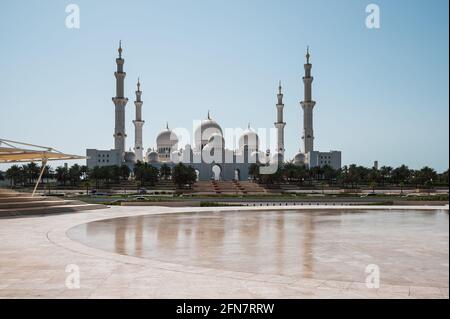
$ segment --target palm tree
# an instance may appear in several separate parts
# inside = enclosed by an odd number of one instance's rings
[[[387,182],[386,181],[390,180],[391,176],[392,176],[392,172],[393,168],[389,166],[384,166],[380,168],[380,172],[381,178],[383,185]]]
[[[411,170],[406,165],[402,165],[399,167],[395,168],[392,172],[392,177],[394,181],[397,185],[401,182],[404,182],[405,184],[409,182],[411,177]]]
[[[6,172],[6,178],[10,180],[10,186],[12,187],[16,186],[16,185],[21,178],[22,171],[20,167],[17,165],[12,165]]]
[[[351,184],[353,189],[354,187],[355,189],[355,183],[357,187],[361,179],[361,176],[359,168],[354,164],[351,164],[348,169],[348,180]]]
[[[95,182],[96,188],[98,189],[100,185],[100,182],[102,178],[102,174],[100,167],[96,166],[92,169],[93,170],[88,171],[89,180],[94,180]]]
[[[333,183],[333,180],[338,176],[338,172],[332,167],[330,165],[326,165],[322,167],[323,171],[324,178],[328,180],[330,185],[334,184]]]
[[[68,176],[71,182],[72,186],[75,186],[80,180],[82,174],[80,165],[76,164],[75,164],[71,166],[68,171]]]
[[[53,178],[54,174],[54,171],[51,166],[47,165],[46,165],[44,170],[42,178],[46,180],[46,183],[49,183],[49,179]]]
[[[55,173],[55,177],[58,182],[63,184],[65,186],[69,174],[68,170],[66,166],[60,166],[56,168]]]
[[[86,189],[86,195],[89,195],[89,190],[92,185],[90,181],[88,180],[87,179],[84,183],[84,185]]]
[[[22,166],[25,174],[26,182],[30,183],[30,184],[34,182],[39,176],[40,172],[40,168],[36,163],[32,162],[30,163]]]

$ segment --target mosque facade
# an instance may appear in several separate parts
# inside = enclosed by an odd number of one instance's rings
[[[144,103],[142,99],[141,83],[138,78],[135,94],[134,145],[133,150],[126,150],[125,111],[128,100],[125,96],[124,83],[126,75],[124,71],[124,60],[122,56],[122,47],[120,43],[116,60],[116,96],[112,98],[115,108],[114,149],[108,150],[86,149],[88,168],[117,165],[126,165],[132,170],[137,162],[146,162],[157,168],[165,165],[172,167],[180,162],[193,167],[196,171],[199,180],[203,181],[214,180],[248,180],[250,166],[255,163],[284,162],[285,144],[284,129],[286,124],[283,117],[284,104],[281,81],[278,88],[276,111],[276,120],[274,124],[276,131],[276,150],[271,154],[270,150],[264,151],[260,150],[260,142],[258,134],[249,126],[241,135],[238,140],[238,149],[230,150],[225,147],[224,133],[221,126],[212,118],[209,112],[206,119],[200,122],[194,133],[194,146],[188,145],[180,147],[179,137],[174,130],[170,129],[168,123],[163,131],[159,133],[156,139],[156,148],[148,148],[144,155],[143,136],[143,127],[145,122],[142,118],[142,108]],[[306,56],[304,83],[304,99],[300,103],[303,113],[303,133],[302,137],[303,151],[298,152],[292,161],[295,165],[304,165],[309,168],[328,165],[336,169],[341,168],[341,151],[319,152],[314,149],[313,111],[316,102],[312,100],[312,82],[310,56],[308,48]]]

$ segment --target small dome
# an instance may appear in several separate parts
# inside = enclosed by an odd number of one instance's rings
[[[131,163],[136,162],[136,158],[135,153],[128,151],[130,152],[125,152],[124,157],[125,162]]]
[[[153,163],[159,162],[158,161],[158,153],[155,151],[151,151],[150,153],[149,151],[147,158],[148,156],[148,162]]]
[[[248,146],[250,150],[255,151],[259,150],[259,137],[257,133],[252,129],[248,127],[239,138],[239,147],[241,150],[244,146]]]
[[[294,158],[294,164],[299,165],[304,165],[305,161],[305,154],[304,154],[300,152],[296,154]]]
[[[211,119],[209,113],[208,114],[208,118],[205,120],[201,121],[200,125],[196,128],[194,135],[195,139],[195,143],[196,147],[200,149],[203,146],[208,143],[208,142],[212,135],[217,133],[223,136],[223,132],[222,129],[219,124],[215,121]]]
[[[167,127],[165,130],[160,133],[159,134],[157,137],[157,143],[158,147],[163,146],[167,146],[171,147],[177,144],[179,140],[178,141],[178,136],[172,130]]]

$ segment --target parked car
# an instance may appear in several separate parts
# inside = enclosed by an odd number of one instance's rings
[[[147,190],[144,188],[140,188],[139,190],[138,188],[138,193],[141,194],[147,194]]]
[[[368,193],[360,196],[361,198],[370,197],[376,196],[376,193]]]

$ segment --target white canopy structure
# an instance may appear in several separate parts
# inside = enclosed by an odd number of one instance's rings
[[[32,195],[33,197],[41,180],[47,163],[48,161],[63,160],[68,160],[87,159],[83,156],[73,155],[63,153],[51,147],[37,145],[26,143],[3,139],[0,139],[0,163],[32,162],[39,161],[43,162],[40,174],[33,191]]]

